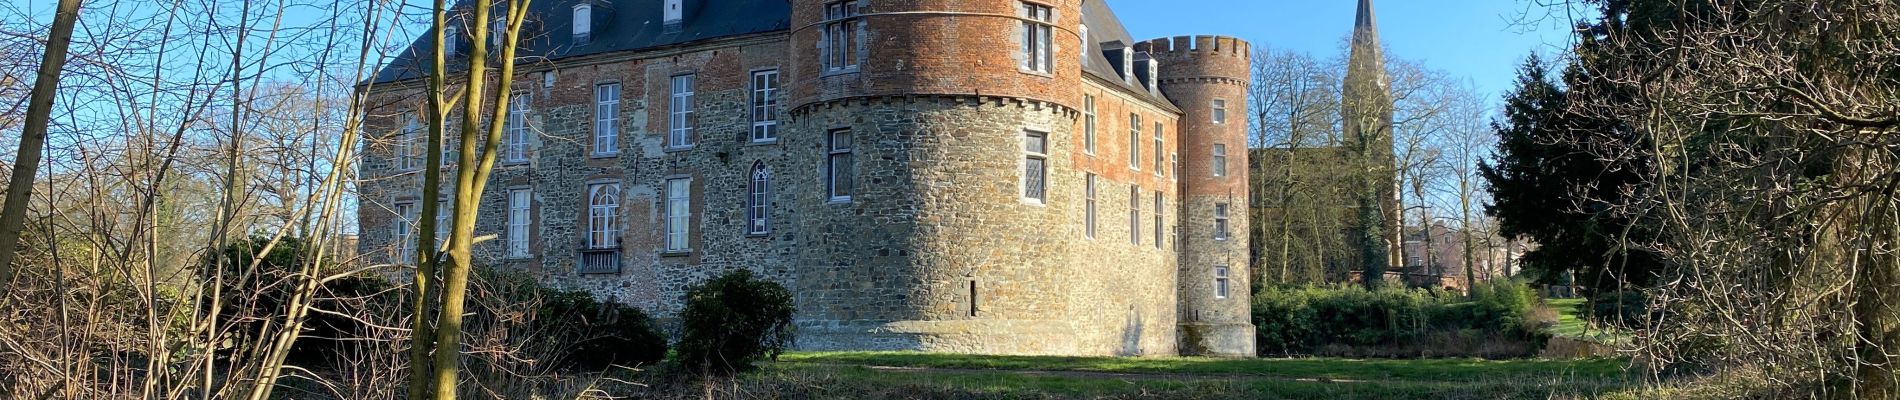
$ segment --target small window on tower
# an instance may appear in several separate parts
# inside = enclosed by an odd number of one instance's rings
[[[1024,2],[1023,7],[1024,20],[1022,25],[1023,33],[1021,46],[1022,54],[1022,68],[1027,71],[1046,73],[1051,71],[1053,62],[1051,44],[1053,16],[1051,8],[1040,4]]]
[[[1226,121],[1226,102],[1222,99],[1214,99],[1212,105],[1212,119],[1215,124],[1224,124]]]

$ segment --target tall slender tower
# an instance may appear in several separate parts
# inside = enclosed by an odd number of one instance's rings
[[[1342,111],[1344,119],[1345,145],[1358,157],[1354,164],[1361,179],[1354,185],[1355,211],[1354,238],[1365,279],[1369,283],[1382,278],[1386,267],[1400,265],[1402,211],[1398,200],[1393,133],[1394,107],[1377,28],[1372,0],[1359,0],[1348,67],[1343,87]]]
[[[1246,91],[1251,78],[1249,43],[1225,36],[1184,36],[1151,40],[1136,46],[1137,51],[1147,51],[1161,63],[1159,87],[1182,111],[1180,146],[1183,164],[1180,171],[1182,236],[1178,286],[1180,350],[1181,354],[1248,358],[1256,354],[1251,314],[1248,234],[1251,230],[1247,211],[1248,172]]]

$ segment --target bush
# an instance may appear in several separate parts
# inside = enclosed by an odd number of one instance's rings
[[[498,271],[480,268],[484,282],[478,292],[484,307],[515,309],[531,307],[532,314],[475,313],[471,326],[485,326],[498,331],[502,342],[512,338],[530,338],[536,348],[524,349],[526,357],[547,357],[560,370],[601,371],[616,365],[648,364],[662,360],[667,352],[667,341],[652,319],[640,309],[620,303],[599,301],[589,292],[547,288],[528,274]]]
[[[1655,318],[1660,318],[1660,312],[1651,312],[1648,297],[1641,291],[1606,292],[1593,294],[1584,306],[1583,312],[1592,322],[1602,325],[1634,330],[1642,328]]]
[[[750,369],[752,362],[764,357],[777,358],[792,340],[791,324],[795,306],[790,292],[777,283],[755,279],[750,271],[738,270],[691,287],[685,297],[686,305],[681,314],[682,334],[678,349],[679,362],[685,370],[703,374],[728,375]]]
[[[1481,284],[1468,296],[1427,289],[1386,289],[1370,291],[1358,286],[1266,288],[1254,296],[1253,310],[1259,353],[1264,356],[1301,355],[1366,356],[1475,355],[1488,357],[1530,354],[1542,342],[1541,331],[1550,318],[1533,316],[1538,300],[1530,288],[1520,282],[1500,281]]]

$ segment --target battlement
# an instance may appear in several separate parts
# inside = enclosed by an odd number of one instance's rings
[[[1214,56],[1224,56],[1245,59],[1250,56],[1250,44],[1243,40],[1234,37],[1211,35],[1198,35],[1194,36],[1179,36],[1155,39],[1135,44],[1136,51],[1146,51],[1158,58],[1205,57]]]

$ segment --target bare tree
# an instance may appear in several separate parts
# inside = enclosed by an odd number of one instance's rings
[[[61,0],[49,32],[46,46],[35,82],[29,97],[25,120],[4,205],[0,210],[0,296],[5,296],[15,273],[13,265],[33,186],[40,164],[55,96],[80,8],[80,0]]]

